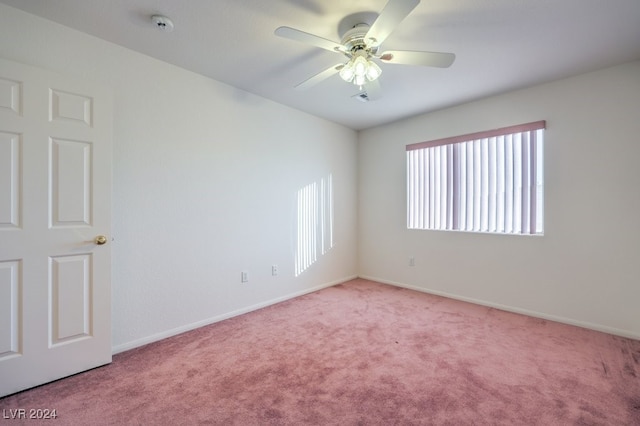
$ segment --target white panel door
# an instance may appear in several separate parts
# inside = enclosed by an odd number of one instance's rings
[[[0,59],[0,397],[111,362],[110,279],[111,166],[112,93],[107,89],[75,78],[62,76],[45,70]]]

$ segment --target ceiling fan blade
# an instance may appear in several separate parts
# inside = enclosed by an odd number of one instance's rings
[[[382,96],[382,92],[380,83],[378,78],[377,80],[367,82],[364,87],[365,87],[365,92],[369,101],[371,101],[380,99]]]
[[[368,31],[365,38],[366,40],[373,39],[372,45],[377,46],[381,44],[395,29],[401,21],[405,19],[410,12],[420,3],[420,0],[389,0],[388,2]]]
[[[379,56],[380,60],[386,63],[393,64],[397,64],[418,65],[434,67],[445,68],[451,66],[455,59],[455,54],[450,53],[415,51],[386,51]]]
[[[289,27],[283,26],[275,30],[274,34],[281,37],[308,44],[331,51],[341,53],[345,51],[345,49],[341,44],[324,38]]]
[[[344,65],[339,63],[338,65],[334,65],[317,74],[302,82],[295,86],[295,89],[299,90],[303,90],[307,89],[336,74],[340,71]]]

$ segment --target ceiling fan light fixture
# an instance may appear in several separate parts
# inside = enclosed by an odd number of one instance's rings
[[[353,79],[355,74],[354,71],[353,67],[351,66],[351,62],[349,62],[340,70],[339,74],[342,79],[347,82],[351,82]]]
[[[361,91],[366,84],[371,100],[380,99],[380,89],[377,80],[383,72],[375,61],[386,63],[448,68],[456,58],[454,53],[418,51],[390,51],[379,53],[381,46],[398,25],[418,6],[421,0],[388,0],[381,13],[370,12],[354,13],[342,19],[337,28],[342,40],[337,42],[286,26],[278,27],[275,31],[275,35],[344,55],[348,58],[347,62],[338,64],[320,72],[294,87],[306,88],[338,73],[344,81],[359,86]]]
[[[358,86],[362,86],[368,81],[373,81],[380,77],[382,71],[379,66],[367,58],[365,53],[357,53],[346,63],[340,71],[339,74],[342,79],[347,82],[351,82]]]
[[[352,60],[354,72],[356,76],[364,76],[366,73],[369,67],[367,59],[360,55],[358,55]]]
[[[368,67],[365,75],[369,81],[373,81],[380,77],[380,76],[382,72],[381,68],[374,62],[372,61],[368,61]]]

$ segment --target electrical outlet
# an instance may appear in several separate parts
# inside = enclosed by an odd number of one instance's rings
[[[415,259],[414,257],[410,257],[409,260],[409,266],[415,266]]]
[[[242,271],[241,274],[241,282],[244,283],[248,282],[249,278],[248,277],[248,272],[246,271]]]
[[[276,264],[272,265],[272,276],[277,276],[278,274],[278,265],[274,265]]]

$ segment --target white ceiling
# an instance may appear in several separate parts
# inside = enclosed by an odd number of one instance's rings
[[[273,32],[278,26],[289,26],[339,42],[338,25],[345,16],[360,12],[380,12],[388,0],[13,0],[0,0],[4,3],[198,73],[247,91],[357,130],[499,93],[630,61],[640,59],[640,0],[423,0],[418,6],[385,41],[382,50],[424,50],[456,53],[456,62],[448,69],[382,64],[383,73],[380,79],[384,97],[365,103],[350,98],[359,89],[335,76],[305,91],[294,90],[294,86],[320,71],[344,60],[338,54],[275,36]],[[175,23],[175,30],[169,33],[159,31],[149,20],[152,14],[166,15]]]

